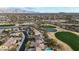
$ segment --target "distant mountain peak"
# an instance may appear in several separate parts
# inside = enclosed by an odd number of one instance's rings
[[[0,8],[0,13],[37,13],[28,8],[19,8],[15,7],[11,7],[9,8]]]

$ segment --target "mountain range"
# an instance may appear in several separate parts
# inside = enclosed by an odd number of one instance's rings
[[[21,7],[23,8],[15,7],[9,7],[5,8],[0,8],[0,13],[38,13],[34,11],[33,12],[32,8],[28,7],[27,8]]]

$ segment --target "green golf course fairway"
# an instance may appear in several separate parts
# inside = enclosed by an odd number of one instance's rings
[[[70,32],[59,32],[55,33],[55,36],[60,40],[64,42],[70,46],[74,51],[79,51],[79,36],[77,36],[77,35]]]

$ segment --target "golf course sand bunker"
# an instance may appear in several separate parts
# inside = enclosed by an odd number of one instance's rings
[[[55,36],[60,40],[64,42],[70,46],[73,50],[78,51],[79,51],[79,36],[73,33],[69,32],[59,32],[55,33]]]

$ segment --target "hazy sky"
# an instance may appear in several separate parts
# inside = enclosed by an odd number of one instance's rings
[[[32,11],[44,13],[45,12],[49,13],[54,12],[52,13],[64,12],[70,12],[74,13],[75,12],[79,12],[79,7],[33,7],[31,8],[30,6],[29,10],[33,10]],[[27,8],[26,7],[26,9],[27,9]]]

